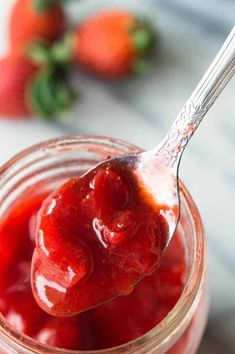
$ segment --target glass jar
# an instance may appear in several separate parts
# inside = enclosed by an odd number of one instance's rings
[[[201,219],[197,209],[189,193],[181,182],[180,184],[181,202],[181,218],[178,226],[178,230],[185,246],[187,273],[187,281],[183,293],[174,308],[163,321],[143,336],[127,344],[106,350],[86,351],[85,353],[101,353],[105,354],[118,353],[192,354],[196,353],[206,324],[208,308],[207,295],[205,284],[206,257],[204,232]],[[81,175],[98,162],[108,156],[114,156],[139,151],[139,148],[119,140],[93,136],[70,136],[48,141],[30,148],[17,155],[0,168],[0,215],[2,219],[11,205],[25,191],[31,195],[41,194],[42,192],[49,191],[65,181],[69,177]],[[0,315],[0,354],[28,353],[73,354],[84,353],[84,351],[72,351],[52,348],[41,344],[17,331]]]

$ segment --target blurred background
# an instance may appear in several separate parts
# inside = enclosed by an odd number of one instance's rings
[[[99,9],[116,7],[130,9],[139,14],[144,15],[152,21],[157,35],[157,45],[150,63],[150,74],[143,77],[129,77],[122,80],[112,81],[102,80],[79,69],[73,77],[74,84],[79,86],[81,91],[79,99],[68,114],[61,119],[53,121],[40,120],[35,117],[20,120],[0,116],[0,163],[2,164],[22,149],[43,140],[66,134],[100,134],[124,139],[144,148],[149,148],[159,142],[215,55],[231,28],[235,22],[235,0],[229,0],[150,0],[124,0],[112,1],[96,0],[68,1],[67,9],[71,22],[77,22]],[[234,236],[235,224],[235,210],[234,206],[235,188],[235,79],[227,87],[208,114],[202,125],[190,144],[181,165],[181,177],[190,191],[201,212],[207,234],[209,259],[208,277],[211,299],[211,304],[208,327],[198,354],[235,354],[235,240]],[[0,0],[0,52],[2,56],[9,51],[7,27],[10,10],[14,0]]]

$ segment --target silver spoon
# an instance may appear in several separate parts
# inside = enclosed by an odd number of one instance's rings
[[[152,205],[161,206],[160,212],[165,218],[169,227],[169,232],[168,245],[178,224],[180,213],[179,186],[178,176],[179,166],[182,154],[188,142],[198,127],[203,118],[231,78],[235,72],[235,25],[214,60],[190,97],[183,107],[166,136],[158,145],[149,151],[116,157],[103,161],[82,177],[84,178],[98,169],[112,166],[123,167],[136,177],[135,178],[141,190],[148,194],[148,201],[151,197]]]
[[[126,184],[127,188],[133,182],[133,193],[137,193],[137,211],[147,196],[148,208],[151,204],[152,212],[156,207],[155,217],[159,211],[168,224],[168,228],[162,227],[162,218],[156,218],[161,224],[152,226],[147,219],[146,230],[146,244],[149,249],[144,250],[135,243],[133,249],[129,242],[127,249],[120,247],[115,247],[115,242],[122,243],[123,236],[129,237],[130,225],[136,231],[136,220],[127,217],[126,221],[117,221],[116,227],[122,232],[110,231],[103,223],[102,217],[93,219],[93,229],[104,247],[108,248],[109,260],[99,248],[97,266],[98,281],[94,287],[93,263],[90,258],[89,247],[84,249],[89,251],[81,259],[81,265],[89,259],[89,269],[83,280],[79,279],[75,285],[65,287],[57,284],[54,279],[60,279],[62,272],[55,277],[56,273],[61,266],[56,263],[54,268],[53,260],[49,262],[52,279],[47,280],[48,272],[41,266],[44,258],[40,259],[43,253],[48,257],[49,252],[45,246],[45,237],[50,237],[47,232],[40,228],[41,218],[49,217],[56,221],[58,211],[52,216],[57,202],[47,207],[39,216],[37,234],[36,238],[38,245],[34,255],[32,274],[32,285],[35,298],[40,306],[46,311],[53,314],[65,316],[78,313],[98,305],[117,296],[129,293],[137,281],[160,265],[162,255],[173,236],[180,216],[180,209],[178,173],[181,156],[189,140],[199,125],[204,116],[235,72],[235,26],[231,33],[203,78],[177,117],[168,133],[161,143],[150,151],[121,156],[105,160],[84,175],[70,186],[68,195],[71,196],[71,191],[80,191],[86,195],[84,200],[91,198],[86,192],[86,185],[93,191],[93,197],[96,189],[102,200],[102,188],[106,188],[104,182],[95,181],[94,177],[97,173],[99,181],[99,170],[108,174],[105,178],[111,178],[109,172],[110,167],[124,175],[130,177]],[[97,284],[103,284],[104,274],[108,274],[110,285],[97,292]],[[69,272],[70,282],[76,274],[70,266],[69,261],[64,261]],[[79,211],[68,203],[65,210],[73,210],[74,215],[79,219]],[[153,230],[158,242],[153,245],[152,238]],[[56,234],[57,236],[57,222],[51,221],[51,225],[55,225]],[[69,203],[71,197],[61,198]],[[80,252],[76,250],[76,257],[79,258]],[[72,217],[72,225],[77,225],[74,221]],[[76,301],[72,300],[76,292]],[[113,255],[114,263],[109,258]],[[112,198],[106,201],[112,203]],[[117,241],[120,235],[122,241]],[[57,293],[54,298],[54,289]],[[108,192],[105,198],[109,198]],[[169,232],[165,236],[165,230]],[[160,252],[156,252],[160,246]],[[88,290],[84,298],[84,292]],[[97,293],[93,297],[93,291]],[[117,178],[115,184],[118,185]],[[130,199],[134,196],[130,194]],[[51,288],[52,292],[47,290]]]

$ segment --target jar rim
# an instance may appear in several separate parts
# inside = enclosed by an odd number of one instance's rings
[[[146,343],[150,345],[153,339],[156,346],[161,344],[167,340],[174,330],[177,323],[181,323],[194,305],[196,296],[203,282],[205,274],[205,251],[206,247],[205,242],[203,224],[198,210],[190,194],[182,182],[180,180],[180,186],[181,198],[183,197],[192,215],[195,224],[196,244],[196,260],[193,265],[187,282],[179,299],[173,308],[163,320],[149,331],[140,337],[132,341],[116,347],[105,349],[89,351],[69,350],[47,346],[38,342],[32,338],[19,332],[7,322],[0,312],[0,335],[6,339],[19,345],[23,345],[25,349],[37,353],[44,353],[59,354],[63,353],[68,354],[87,354],[122,353],[126,349],[133,350]],[[50,149],[61,148],[67,149],[71,146],[77,146],[92,144],[109,146],[113,148],[125,148],[126,152],[134,152],[143,150],[136,146],[119,139],[102,136],[88,135],[70,135],[44,141],[28,148],[17,154],[0,167],[0,175],[2,175],[30,154],[34,154],[40,150],[45,153],[45,151],[50,151]]]

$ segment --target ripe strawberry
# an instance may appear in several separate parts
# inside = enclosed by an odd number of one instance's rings
[[[4,116],[10,116],[17,117],[26,116],[30,115],[29,102],[28,103],[27,91],[29,87],[31,81],[36,74],[38,70],[37,66],[32,63],[24,57],[15,53],[14,53],[0,60],[0,74],[1,78],[0,83],[0,114]]]
[[[11,14],[10,21],[10,42],[12,47],[24,46],[39,39],[41,40],[50,41],[56,40],[63,32],[65,23],[65,16],[60,5],[58,0],[17,0]]]
[[[112,11],[108,10],[95,15],[83,22],[76,32],[74,42],[74,49],[75,61],[88,70],[97,74],[105,78],[114,78],[123,77],[134,72],[142,71],[145,67],[145,59],[154,42],[154,38],[152,30],[147,22],[139,19],[128,12],[114,10]]]
[[[7,117],[25,117],[34,114],[46,118],[50,118],[67,109],[72,102],[74,95],[67,82],[67,73],[64,67],[56,66],[55,67],[49,66],[42,67],[36,65],[20,52],[17,51],[12,53],[0,60],[0,115]]]

